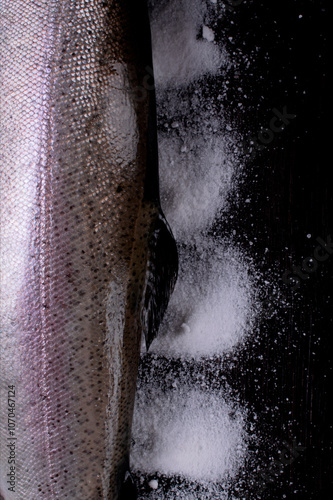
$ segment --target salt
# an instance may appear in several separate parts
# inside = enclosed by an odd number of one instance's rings
[[[154,62],[158,108],[163,117],[159,134],[160,185],[162,207],[176,239],[179,251],[179,276],[157,339],[153,343],[150,350],[154,366],[158,367],[161,359],[166,360],[165,377],[155,377],[153,369],[150,378],[141,380],[137,393],[133,424],[132,468],[142,474],[160,474],[180,477],[205,486],[207,494],[198,496],[197,489],[183,491],[181,484],[172,486],[169,496],[163,498],[208,498],[229,499],[228,482],[235,478],[245,463],[250,439],[247,423],[247,411],[237,400],[225,380],[223,389],[213,390],[203,375],[191,382],[186,369],[182,376],[173,380],[173,364],[189,362],[205,363],[205,359],[222,358],[244,343],[250,336],[259,311],[255,298],[255,269],[243,249],[233,242],[236,232],[218,237],[215,232],[210,232],[215,220],[224,216],[233,217],[229,212],[230,196],[236,197],[242,170],[241,160],[237,157],[239,140],[220,107],[218,112],[208,100],[204,100],[201,86],[192,83],[207,75],[219,75],[229,66],[229,57],[225,49],[215,42],[215,34],[206,24],[207,3],[203,0],[166,0],[156,4],[151,17]],[[156,479],[149,481],[152,499],[162,498],[153,491],[159,487]],[[224,483],[223,494],[216,490],[216,482]],[[191,94],[184,98],[189,87]],[[220,89],[221,103],[224,89]],[[251,423],[251,434],[256,432]]]

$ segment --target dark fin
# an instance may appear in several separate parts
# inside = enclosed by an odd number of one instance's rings
[[[168,224],[160,208],[152,223],[149,236],[148,251],[148,259],[146,273],[145,287],[143,293],[143,303],[141,311],[141,323],[145,337],[147,350],[156,336],[168,304],[170,296],[174,288],[176,282],[178,269],[178,256],[176,244]]]
[[[130,473],[131,472],[126,471],[125,478],[120,491],[119,496],[119,500],[137,500],[138,496],[137,491],[134,480],[133,479]]]

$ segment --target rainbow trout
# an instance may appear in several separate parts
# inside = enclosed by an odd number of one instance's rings
[[[0,449],[0,497],[6,500],[73,499],[88,500],[130,498],[129,454],[132,417],[142,331],[148,347],[155,336],[176,279],[177,257],[175,244],[159,205],[155,104],[152,86],[150,37],[147,6],[142,0],[0,0],[0,61],[1,65],[0,108],[1,204],[0,211],[1,269],[0,336],[1,340]]]

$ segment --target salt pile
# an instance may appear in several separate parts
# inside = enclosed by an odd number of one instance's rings
[[[134,421],[133,430],[134,445],[132,451],[132,459],[137,468],[148,473],[153,473],[157,470],[169,475],[178,474],[193,480],[206,482],[223,480],[227,477],[234,477],[246,453],[246,437],[244,429],[245,412],[236,405],[222,399],[221,395],[182,386],[178,389],[164,393],[156,388],[148,395],[140,391],[137,403],[137,416],[144,412],[146,418],[145,425],[137,417]]]
[[[216,113],[201,91],[204,76],[221,74],[231,64],[225,50],[215,42],[214,31],[207,21],[207,3],[203,0],[152,0],[152,33],[160,132],[159,139],[161,198],[163,209],[175,235],[179,251],[179,278],[157,340],[152,345],[151,352],[157,364],[162,356],[170,360],[165,377],[172,377],[174,363],[185,359],[205,364],[205,357],[220,358],[242,344],[248,338],[256,317],[256,306],[254,295],[253,266],[242,249],[233,243],[231,234],[216,236],[212,230],[214,220],[228,215],[228,201],[237,191],[241,169],[240,160],[236,154],[236,140],[226,123],[227,117]],[[151,475],[150,482],[156,480],[153,474],[184,478],[164,492],[157,481],[142,497],[151,499],[180,498],[228,498],[228,487],[244,465],[248,452],[249,439],[246,410],[229,389],[212,390],[208,380],[188,383],[186,377],[175,381],[173,389],[162,389],[159,378],[139,383],[133,426],[132,468],[144,482],[144,476]],[[186,486],[188,479],[198,486]],[[218,489],[217,484],[224,484],[223,489]],[[183,98],[188,91],[190,98]]]
[[[226,64],[226,54],[208,41],[209,33],[207,27],[203,31],[203,18],[205,11],[205,3],[200,0],[171,0],[167,2],[158,2],[152,12],[151,23],[153,41],[154,67],[156,84],[158,89],[170,85],[186,85],[191,81],[208,73],[213,74],[220,69],[222,65]],[[202,39],[198,39],[199,34],[203,34]]]
[[[172,357],[182,356],[184,357],[217,356],[229,351],[245,339],[251,330],[254,321],[253,300],[253,288],[252,279],[248,274],[248,269],[239,250],[233,245],[206,237],[193,248],[180,249],[180,270],[178,280],[165,317],[160,329],[160,338],[151,345],[151,352]]]

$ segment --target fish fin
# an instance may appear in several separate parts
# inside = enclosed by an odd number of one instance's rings
[[[141,322],[142,328],[145,338],[147,351],[156,336],[168,304],[170,296],[174,288],[177,277],[178,267],[178,257],[176,244],[170,228],[160,208],[155,213],[149,230],[148,254],[145,285],[143,292],[143,303],[141,309]]]
[[[125,476],[119,495],[119,500],[137,500],[138,497],[137,490],[135,483],[131,474],[129,471],[126,471]]]

